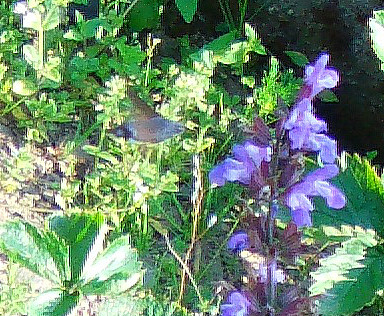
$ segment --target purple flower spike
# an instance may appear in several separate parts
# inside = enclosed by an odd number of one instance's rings
[[[230,294],[227,298],[227,299],[226,303],[221,305],[220,310],[221,308],[221,316],[244,316],[248,315],[248,310],[251,304],[249,300],[241,293],[239,291],[235,291]]]
[[[284,124],[285,129],[289,130],[289,137],[292,149],[311,151],[315,151],[319,152],[321,160],[326,163],[333,163],[337,156],[337,142],[331,139],[323,133],[327,131],[327,126],[325,122],[317,118],[313,113],[311,99],[307,98],[304,98],[297,103],[293,109],[289,117]]]
[[[327,205],[332,208],[339,209],[343,208],[346,203],[346,198],[340,190],[325,180],[332,178],[338,174],[338,167],[335,165],[326,165],[322,168],[316,170],[305,177],[302,182],[291,187],[289,192],[286,197],[286,205],[290,208],[293,221],[299,226],[310,226],[312,225],[310,217],[310,213],[314,208],[309,197],[316,196],[320,196],[326,199]]]
[[[247,158],[242,161],[234,160],[236,159],[227,158],[224,162],[218,165],[210,171],[209,176],[209,180],[212,185],[217,186],[223,186],[227,180],[230,182],[238,181],[244,184],[249,184],[254,168],[253,164]]]
[[[249,240],[248,235],[244,232],[237,232],[232,235],[228,241],[227,246],[228,248],[234,252],[242,251],[243,250],[249,248]]]
[[[251,141],[247,141],[243,144],[234,146],[233,150],[234,158],[228,158],[222,163],[218,165],[209,172],[209,180],[212,186],[223,186],[226,181],[233,182],[238,181],[246,185],[250,183],[252,175],[256,169],[260,167],[262,161],[270,161],[271,157],[271,147],[260,147]]]
[[[305,68],[305,82],[307,86],[312,86],[312,90],[310,94],[309,98],[312,98],[325,88],[334,88],[337,84],[339,80],[338,72],[334,69],[325,66],[329,60],[329,54],[321,54],[318,58],[314,65],[307,65]]]

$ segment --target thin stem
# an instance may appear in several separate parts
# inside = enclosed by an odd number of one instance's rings
[[[225,21],[227,24],[231,32],[233,28],[231,24],[230,25],[230,20],[228,16],[226,11],[222,2],[222,0],[219,0],[219,4],[224,17]]]
[[[242,4],[240,9],[241,13],[240,21],[239,26],[239,30],[242,30],[243,29],[243,25],[246,11],[248,4],[248,0],[244,0],[244,3]]]
[[[40,66],[37,74],[39,79],[41,78],[43,69],[44,69],[44,31],[42,25],[40,25],[40,27],[38,31],[38,46],[40,62]]]
[[[191,282],[198,296],[200,303],[203,305],[204,302],[194,278],[191,273],[188,267],[183,261],[181,258],[175,251],[170,243],[169,239],[167,235],[164,235],[165,240],[168,247],[170,251],[177,260],[178,260],[180,264],[183,268],[190,279]]]
[[[193,210],[194,210],[193,217],[193,222],[191,242],[190,246],[186,254],[185,258],[184,263],[187,268],[188,262],[191,256],[191,254],[197,240],[198,226],[199,216],[201,211],[203,198],[203,189],[202,172],[200,166],[200,156],[196,154],[193,157],[193,167],[194,183],[193,181],[194,186],[192,198]],[[178,301],[178,303],[180,306],[183,296],[185,284],[185,274],[188,272],[183,268]]]
[[[235,27],[235,25],[234,21],[229,5],[229,1],[227,0],[225,0],[225,8],[227,12],[227,14],[229,18],[230,24],[232,27],[232,31]]]

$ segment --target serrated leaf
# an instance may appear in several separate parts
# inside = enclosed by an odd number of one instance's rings
[[[311,295],[323,294],[326,290],[331,288],[337,282],[348,280],[346,276],[349,270],[356,268],[364,268],[361,262],[364,258],[365,250],[369,247],[374,247],[377,243],[375,232],[372,230],[365,230],[360,227],[343,226],[340,230],[335,227],[324,227],[324,232],[327,236],[350,237],[341,243],[340,247],[336,248],[335,253],[332,255],[322,259],[320,259],[320,266],[315,272],[311,273],[311,276],[315,281],[310,288]]]
[[[94,243],[101,234],[101,238],[105,238],[105,233],[103,228],[103,216],[100,214],[91,215],[77,214],[71,214],[71,216],[52,216],[49,220],[50,229],[63,239],[66,240],[69,246],[69,257],[71,273],[71,281],[76,282],[79,278],[86,260],[89,255],[90,250],[94,247]]]
[[[360,310],[365,306],[370,304],[376,295],[376,292],[384,288],[384,278],[382,277],[384,274],[384,256],[382,246],[367,249],[366,258],[359,263],[364,267],[351,270],[345,277],[350,281],[344,281],[336,284],[319,302],[318,310],[320,314],[325,316],[344,315],[351,315]]]
[[[347,204],[343,209],[337,210],[328,208],[322,198],[314,197],[315,210],[312,214],[313,224],[316,228],[323,225],[332,226],[339,226],[343,224],[351,226],[359,226],[365,229],[374,229],[382,238],[384,235],[384,218],[383,214],[384,204],[384,190],[380,179],[375,171],[368,161],[359,157],[356,153],[353,156],[347,155],[347,169],[339,174],[337,177],[333,178],[331,182],[343,192],[347,198]]]
[[[100,294],[112,294],[116,295],[125,291],[136,285],[141,280],[143,272],[141,269],[142,264],[138,261],[137,252],[131,248],[129,237],[123,236],[116,240],[95,259],[93,263],[84,270],[80,281],[82,292],[87,295]]]
[[[197,0],[175,0],[176,5],[182,15],[185,22],[188,23],[192,22],[192,21],[197,9]]]
[[[61,279],[60,274],[65,275],[65,263],[58,267],[57,262],[64,262],[67,258],[65,255],[65,248],[54,236],[45,234],[26,222],[16,221],[12,222],[7,222],[0,225],[0,247],[2,251],[11,257],[16,261],[30,270],[49,280],[57,284],[61,284]]]
[[[44,292],[30,302],[28,308],[28,316],[64,316],[69,314],[71,310],[75,307],[78,301],[79,296],[75,294],[70,295],[70,294],[65,292],[58,289],[54,289]]]

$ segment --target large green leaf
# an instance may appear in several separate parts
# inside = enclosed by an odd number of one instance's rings
[[[315,281],[310,288],[311,295],[316,295],[325,293],[325,291],[333,287],[338,282],[348,280],[346,275],[351,269],[364,267],[361,262],[364,258],[365,251],[369,247],[374,247],[377,243],[375,233],[373,230],[364,230],[359,227],[342,226],[340,230],[333,227],[322,227],[324,235],[331,239],[343,237],[347,239],[340,244],[333,255],[320,259],[320,267],[314,272],[310,274],[314,281]]]
[[[39,231],[34,227],[28,223],[17,221],[12,222],[7,222],[0,225],[0,245],[1,251],[5,253],[19,263],[37,274],[54,282],[59,285],[61,285],[62,278],[65,278],[67,269],[66,263],[68,258],[66,254],[66,247],[52,234],[47,234]]]
[[[30,302],[28,309],[28,316],[63,316],[68,315],[71,310],[75,307],[80,297],[76,294],[71,294],[62,291],[58,289],[52,289],[41,294],[36,298]]]
[[[359,263],[364,266],[361,268],[357,268],[350,271],[345,277],[349,280],[337,283],[319,302],[319,313],[325,316],[350,315],[372,302],[375,297],[376,292],[384,288],[384,254],[382,246],[376,246],[367,250],[366,258]]]
[[[139,282],[142,278],[143,270],[141,270],[142,263],[138,261],[137,252],[131,248],[129,238],[128,236],[123,236],[113,241],[109,247],[92,262],[88,262],[84,268],[80,282],[82,292],[86,295],[101,294],[119,294],[131,288]]]
[[[84,265],[91,249],[97,248],[97,252],[101,252],[102,248],[102,244],[104,240],[106,232],[103,216],[100,214],[91,215],[77,214],[71,214],[71,216],[55,216],[51,217],[49,223],[51,231],[52,230],[59,236],[66,241],[69,247],[69,256],[72,282],[76,282],[79,278]]]
[[[159,13],[159,5],[157,0],[139,0],[131,10],[128,18],[130,27],[135,31],[141,31],[144,29],[151,29],[156,27],[159,21],[160,16]]]
[[[330,226],[339,226],[343,224],[353,226],[359,226],[365,229],[374,229],[382,238],[384,235],[384,191],[380,179],[368,161],[356,155],[351,156],[347,155],[347,169],[339,174],[336,178],[332,179],[332,183],[336,185],[345,195],[347,199],[347,204],[343,209],[339,210],[331,209],[326,206],[324,199],[320,198],[314,198],[316,209],[312,214],[314,226],[319,226],[323,225]]]

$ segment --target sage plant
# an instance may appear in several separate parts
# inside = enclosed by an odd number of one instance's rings
[[[319,56],[316,62],[305,67],[304,84],[290,113],[280,118],[276,126],[276,139],[272,143],[268,127],[260,118],[256,118],[252,128],[255,132],[254,137],[234,146],[232,157],[226,159],[209,172],[209,181],[213,187],[222,186],[227,182],[237,182],[249,188],[249,193],[256,203],[256,207],[267,206],[267,214],[260,211],[248,215],[248,220],[244,225],[252,232],[253,238],[244,230],[235,233],[228,241],[228,249],[237,253],[248,251],[248,256],[258,257],[258,261],[254,259],[252,264],[245,262],[253,279],[253,285],[248,285],[248,296],[255,296],[256,306],[251,307],[244,295],[236,291],[230,294],[226,303],[221,306],[222,315],[248,315],[248,308],[262,314],[275,315],[277,311],[282,315],[291,311],[296,302],[303,302],[297,289],[296,301],[277,304],[276,289],[277,283],[283,283],[285,279],[284,274],[277,266],[281,256],[292,257],[301,251],[300,234],[296,227],[312,226],[311,213],[314,209],[311,197],[322,196],[330,208],[341,209],[346,205],[346,199],[343,193],[328,181],[339,173],[339,169],[335,163],[337,156],[337,142],[327,135],[327,123],[314,115],[312,102],[316,95],[324,89],[334,88],[339,80],[339,74],[335,69],[328,67],[329,55],[325,53]],[[280,236],[274,224],[275,215],[280,205],[284,205],[290,209],[292,221]],[[304,155],[317,153],[321,161],[322,167],[304,176]],[[280,243],[275,242],[281,237]],[[260,291],[260,284],[264,285]]]

